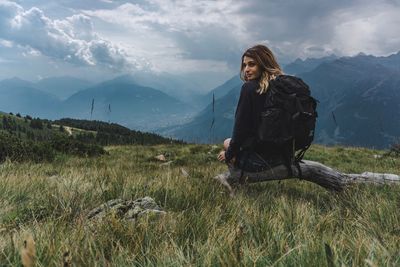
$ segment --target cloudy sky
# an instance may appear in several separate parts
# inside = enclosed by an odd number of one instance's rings
[[[376,55],[388,55],[400,51],[400,0],[213,0],[130,0],[61,0],[57,1],[41,0],[22,0],[16,1],[0,0],[0,79],[16,76],[26,79],[35,80],[51,76],[70,75],[93,80],[103,79],[125,73],[144,72],[167,72],[178,75],[214,73],[215,82],[221,82],[238,72],[240,57],[244,49],[258,43],[266,44],[276,53],[281,63],[287,63],[297,58],[318,57],[334,53],[338,55],[354,55],[360,52]]]

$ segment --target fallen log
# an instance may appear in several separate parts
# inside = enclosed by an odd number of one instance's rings
[[[360,174],[348,174],[339,172],[327,166],[315,161],[304,160],[299,164],[301,172],[301,179],[317,184],[329,190],[340,191],[345,187],[351,184],[358,183],[365,183],[382,184],[395,183],[400,184],[400,175],[381,173],[364,172]],[[214,177],[217,180],[229,190],[232,195],[233,193],[232,185],[240,182],[251,183],[276,180],[281,180],[298,178],[300,177],[298,169],[294,166],[292,166],[292,176],[290,176],[287,168],[283,165],[279,165],[269,169],[259,172],[243,172],[239,169],[229,166],[228,167],[229,171],[218,175]]]

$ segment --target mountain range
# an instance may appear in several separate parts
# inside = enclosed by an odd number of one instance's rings
[[[16,78],[13,78],[0,81],[0,109],[3,111],[26,114],[29,114],[33,116],[39,116],[52,114],[51,113],[52,110],[56,110],[59,106],[61,102],[56,96],[40,90],[34,87],[33,83]]]
[[[190,106],[158,90],[136,84],[134,80],[128,76],[123,76],[112,80],[107,81],[81,91],[73,95],[63,102],[60,117],[88,118],[105,121],[119,122],[132,129],[149,130],[159,127],[166,126],[173,123],[177,123],[188,116],[192,115],[193,111]]]
[[[319,100],[318,110],[319,116],[317,125],[315,142],[330,145],[338,144],[382,148],[386,148],[400,139],[400,52],[387,57],[378,57],[362,54],[352,57],[346,57],[338,58],[331,56],[315,60],[298,60],[293,64],[286,67],[285,72],[291,75],[291,71],[308,83],[314,96]],[[160,130],[160,132],[173,137],[193,142],[220,142],[231,135],[234,118],[234,114],[242,82],[238,81],[230,84],[231,88],[228,93],[215,101],[214,106],[209,105],[203,110],[189,123]]]
[[[85,80],[72,77],[68,76],[64,76],[60,77],[53,77],[45,78],[40,80],[36,83],[31,86],[34,87],[50,94],[53,94],[61,100],[65,100],[66,99],[75,93],[79,91],[89,87],[93,85],[93,83]]]
[[[125,75],[114,79],[90,86],[85,89],[77,89],[79,85],[90,84],[73,78],[64,77],[49,79],[44,82],[34,83],[15,78],[0,81],[0,110],[9,112],[25,114],[37,117],[52,119],[58,119],[64,117],[70,117],[80,119],[91,119],[116,122],[133,129],[144,130],[150,130],[160,127],[180,123],[194,114],[195,110],[189,105],[156,89],[140,85],[130,76]],[[48,93],[51,83],[56,92],[70,84],[69,88],[76,92],[63,100],[53,94]]]
[[[315,68],[322,63],[331,62],[339,58],[335,55],[333,54],[331,55],[319,58],[307,58],[303,60],[299,58],[284,67],[284,72],[293,75],[298,75],[298,74],[307,72],[311,71]]]
[[[0,110],[51,119],[66,117],[81,119],[92,119],[115,122],[133,129],[151,131],[155,131],[164,135],[192,142],[209,143],[216,143],[231,135],[236,107],[242,82],[237,75],[205,94],[201,94],[195,90],[196,82],[191,83],[167,74],[152,75],[147,73],[132,75],[125,75],[104,82],[94,83],[70,77],[57,77],[45,79],[34,83],[15,78],[0,81]],[[362,54],[352,57],[339,57],[332,55],[317,59],[299,59],[284,67],[285,73],[294,74],[309,84],[313,95],[319,100],[318,110],[319,114],[315,142],[325,144],[340,144],[384,148],[400,140],[400,52],[386,57],[378,57]]]

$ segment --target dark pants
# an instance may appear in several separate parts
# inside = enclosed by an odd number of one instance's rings
[[[272,168],[283,163],[282,157],[278,155],[270,156],[266,157],[261,155],[256,152],[252,151],[241,151],[237,158],[237,160],[235,164],[235,167],[247,172],[259,172],[267,170]]]

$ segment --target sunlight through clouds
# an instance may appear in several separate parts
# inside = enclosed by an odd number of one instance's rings
[[[205,0],[184,0],[180,1],[166,0],[96,0],[91,1],[71,0],[50,1],[46,0],[30,0],[18,1],[0,0],[0,58],[17,60],[17,55],[10,52],[28,55],[28,48],[38,52],[42,57],[55,62],[62,68],[64,63],[89,68],[104,73],[108,71],[119,73],[142,71],[185,73],[210,71],[223,73],[226,77],[237,73],[238,61],[244,49],[257,43],[266,44],[274,51],[282,64],[289,63],[297,58],[318,57],[334,54],[338,56],[350,56],[361,52],[377,55],[386,55],[400,51],[400,39],[398,32],[400,5],[398,0],[339,0],[335,1],[321,0],[278,1],[272,0],[221,0],[217,1]]]

